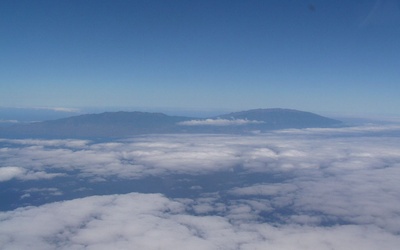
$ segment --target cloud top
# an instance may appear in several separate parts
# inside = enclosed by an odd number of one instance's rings
[[[7,181],[19,176],[23,175],[25,171],[23,168],[15,167],[1,167],[0,170],[0,182],[5,181]]]
[[[400,242],[400,151],[399,128],[365,127],[361,129],[345,128],[338,130],[301,130],[252,135],[166,135],[140,136],[129,139],[100,142],[80,140],[0,140],[0,184],[13,192],[21,185],[21,190],[16,197],[27,206],[30,200],[40,198],[60,200],[64,197],[72,200],[49,203],[35,207],[20,207],[14,210],[0,212],[0,249],[36,249],[132,249],[183,248],[208,249],[397,249]],[[163,188],[151,194],[142,194],[128,188],[139,183],[144,183],[152,178],[163,183]],[[108,187],[120,184],[125,194],[110,194]],[[94,196],[73,196],[73,188]],[[97,184],[106,190],[103,194],[99,188],[90,193]],[[71,186],[73,182],[85,184],[78,186]],[[85,197],[76,200],[70,197]]]
[[[13,179],[26,180],[50,179],[65,175],[62,173],[48,173],[44,171],[27,170],[27,169],[20,167],[10,166],[6,166],[8,167],[0,167],[0,182],[8,181]]]
[[[96,196],[55,203],[38,207],[29,207],[13,211],[0,213],[0,249],[187,249],[258,249],[345,249],[396,249],[400,243],[400,238],[372,226],[339,225],[326,228],[320,227],[300,226],[293,224],[275,226],[251,221],[243,222],[219,216],[201,216],[191,215],[186,212],[187,206],[183,201],[169,199],[159,194],[145,194],[132,193],[121,195]],[[245,215],[247,211],[236,207],[237,215]]]
[[[236,126],[252,124],[258,124],[265,123],[261,121],[242,119],[224,119],[218,118],[216,119],[194,120],[179,122],[178,125],[189,126]]]

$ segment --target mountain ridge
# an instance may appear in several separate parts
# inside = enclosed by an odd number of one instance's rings
[[[309,112],[290,109],[272,108],[274,109],[255,109],[230,113],[208,118],[201,118],[181,116],[172,116],[157,112],[122,111],[80,115],[64,118],[26,124],[17,124],[13,126],[5,128],[0,128],[0,137],[39,137],[62,138],[91,138],[96,137],[100,138],[121,137],[126,137],[145,134],[180,133],[239,133],[248,132],[256,130],[263,131],[293,128],[332,127],[339,126],[341,121],[336,120],[325,117]]]
[[[255,109],[244,111],[235,112],[220,116],[219,117],[224,119],[228,119],[230,117],[234,119],[241,119],[256,120],[264,122],[264,126],[268,125],[271,129],[275,128],[278,129],[282,126],[289,128],[291,127],[298,128],[302,128],[313,127],[316,125],[324,127],[327,126],[331,126],[336,123],[338,124],[339,121],[309,112],[290,109],[276,108],[269,109]]]

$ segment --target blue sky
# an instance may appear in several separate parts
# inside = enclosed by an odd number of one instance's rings
[[[99,107],[109,108],[114,107],[158,109],[230,110],[281,107],[324,113],[400,115],[400,69],[400,0],[320,1],[281,0],[270,1],[19,1],[0,1],[0,49],[0,107],[64,107],[68,108]]]

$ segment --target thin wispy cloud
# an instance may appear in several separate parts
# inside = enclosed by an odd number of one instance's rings
[[[17,123],[20,121],[16,120],[4,120],[0,119],[0,124],[3,123]]]
[[[36,107],[32,109],[45,110],[49,110],[59,112],[76,113],[80,112],[80,109],[76,108],[59,107]]]
[[[274,133],[279,134],[299,134],[320,135],[322,134],[331,135],[348,134],[346,135],[366,133],[370,134],[372,133],[391,132],[395,132],[400,130],[400,125],[396,124],[383,125],[369,124],[370,125],[354,126],[349,127],[331,128],[317,128],[295,129],[286,129],[274,131]]]

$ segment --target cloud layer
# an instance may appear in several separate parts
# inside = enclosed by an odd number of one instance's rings
[[[47,249],[158,249],[185,248],[204,249],[396,249],[400,243],[400,135],[398,127],[390,127],[291,130],[250,136],[230,135],[179,135],[141,136],[126,140],[99,142],[80,140],[0,140],[0,183],[6,184],[11,181],[25,185],[22,201],[38,195],[64,197],[63,180],[69,177],[95,182],[100,180],[114,185],[127,179],[131,183],[151,177],[159,177],[171,182],[172,190],[185,187],[187,195],[170,197],[166,194],[145,194],[135,193],[95,196],[52,203],[34,207],[21,207],[15,210],[0,213],[0,249]],[[52,187],[37,187],[41,180],[56,180],[61,185]]]
[[[142,194],[132,193],[127,195],[96,196],[51,204],[38,207],[30,207],[0,214],[0,249],[7,249],[182,249],[295,249],[371,249],[393,249],[400,244],[400,239],[395,235],[390,234],[374,226],[360,226],[354,225],[334,226],[325,228],[319,227],[302,226],[291,224],[278,227],[253,221],[244,222],[219,216],[194,216],[186,213],[186,205],[181,202],[172,200],[158,194]],[[242,209],[241,213],[246,215],[246,211]]]

